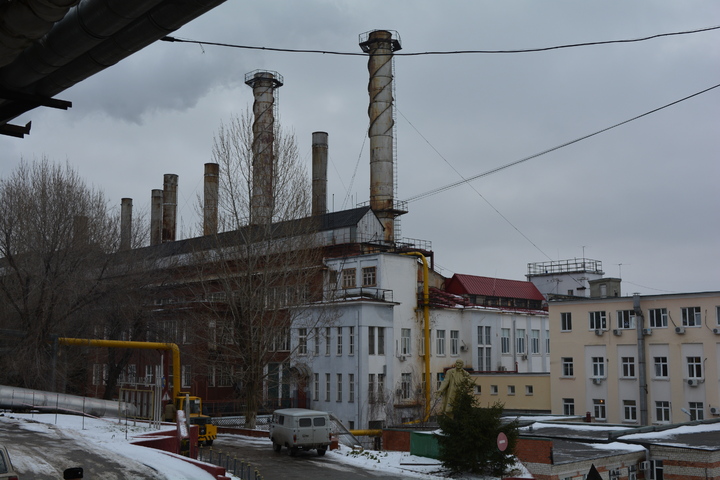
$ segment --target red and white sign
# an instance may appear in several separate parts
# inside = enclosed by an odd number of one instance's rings
[[[506,434],[502,432],[500,432],[497,438],[497,445],[500,451],[505,451],[508,445],[508,440]]]

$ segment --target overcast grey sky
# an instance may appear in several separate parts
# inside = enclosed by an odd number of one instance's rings
[[[623,294],[720,290],[720,115],[720,88],[626,125],[473,182],[408,204],[410,212],[402,218],[402,237],[431,240],[441,272],[524,279],[528,263],[585,256],[602,261],[607,276],[623,276]],[[275,70],[284,76],[285,84],[279,91],[279,111],[284,126],[293,128],[309,171],[312,131],[329,132],[329,208],[339,210],[369,199],[369,157],[366,139],[368,74],[366,57],[286,53],[159,42],[57,96],[74,103],[69,112],[37,109],[13,121],[20,125],[32,119],[32,133],[24,139],[0,137],[0,176],[8,175],[21,159],[46,157],[73,165],[88,182],[103,190],[114,207],[122,197],[132,197],[136,211],[149,210],[151,189],[162,188],[163,173],[179,174],[180,227],[188,236],[195,227],[194,206],[202,185],[203,164],[211,159],[211,144],[219,125],[252,104],[251,89],[244,84],[244,74],[257,69]],[[593,46],[536,53],[395,57],[399,194],[401,200],[459,180],[476,175],[612,125],[720,83],[720,29],[708,32],[632,43]],[[517,49],[634,38],[720,25],[720,3],[715,0],[601,1],[332,1],[230,0],[173,34],[188,39],[254,46],[358,52],[358,34],[379,28],[398,31],[404,52]]]

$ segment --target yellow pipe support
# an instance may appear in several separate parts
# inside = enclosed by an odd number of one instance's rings
[[[173,401],[178,396],[180,387],[180,354],[179,347],[173,343],[148,342],[130,341],[107,340],[72,338],[66,338],[62,337],[57,339],[60,345],[101,347],[114,348],[131,348],[161,350],[170,350],[172,354],[173,390]]]
[[[350,433],[355,436],[371,436],[375,437],[382,436],[382,432],[381,428],[376,430],[349,430]]]
[[[422,261],[423,265],[423,305],[424,327],[424,343],[425,383],[425,421],[429,420],[431,404],[431,385],[430,362],[430,336],[429,313],[429,271],[427,259],[421,252],[407,252],[400,254],[419,257]]]

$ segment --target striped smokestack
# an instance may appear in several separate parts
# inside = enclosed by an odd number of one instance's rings
[[[253,162],[252,187],[250,213],[250,223],[257,225],[266,225],[271,223],[274,207],[274,197],[273,186],[275,157],[274,156],[274,145],[275,111],[276,107],[275,90],[283,85],[283,77],[276,72],[258,70],[246,74],[245,83],[253,89],[254,100],[253,107],[253,140],[252,144]]]
[[[370,123],[368,135],[370,140],[370,206],[381,222],[384,228],[385,241],[392,243],[395,239],[395,217],[405,212],[397,209],[394,200],[394,142],[393,131],[394,125],[393,102],[393,52],[401,49],[399,37],[393,38],[393,31],[377,30],[360,35],[360,46],[364,52],[369,53],[368,68],[370,78],[368,88],[370,102],[368,112]]]

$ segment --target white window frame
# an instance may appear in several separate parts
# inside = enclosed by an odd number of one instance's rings
[[[445,344],[446,340],[445,335],[445,329],[439,330],[439,328],[436,332],[436,355],[441,356],[445,356]]]
[[[655,309],[650,309],[648,312],[649,328],[668,328],[668,313],[667,308],[657,308]]]
[[[411,329],[407,328],[401,328],[401,341],[400,354],[406,356],[411,355]]]
[[[450,333],[451,355],[455,356],[459,355],[459,330],[451,330]]]
[[[572,331],[572,313],[570,312],[561,312],[561,331],[563,332],[567,332]]]
[[[607,330],[607,315],[605,311],[590,311],[589,314],[589,325],[591,331],[598,330]]]
[[[685,327],[698,327],[702,326],[702,316],[701,307],[681,307],[682,325]]]

